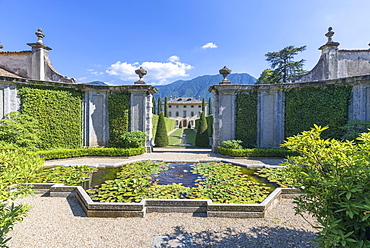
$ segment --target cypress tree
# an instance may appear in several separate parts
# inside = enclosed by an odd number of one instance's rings
[[[212,103],[212,99],[210,96],[208,104],[208,115],[212,115],[213,114],[213,110],[212,107],[213,109]]]
[[[168,99],[166,95],[164,105],[164,117],[168,117]]]
[[[208,127],[204,111],[202,111],[198,126],[198,129],[196,135],[195,142],[196,146],[201,147],[207,147],[209,146],[209,142]]]
[[[155,105],[156,107],[156,102],[155,97],[152,97],[152,113],[155,114],[156,114],[156,110]]]
[[[168,146],[169,143],[168,138],[165,121],[163,112],[160,112],[157,126],[157,129],[154,142],[156,147],[163,147]]]
[[[159,116],[160,112],[162,112],[162,104],[161,97],[158,97],[157,106],[157,113]]]
[[[188,124],[187,128],[190,129],[191,129],[191,123],[189,121]]]
[[[202,112],[205,113],[205,100],[206,99],[202,98]]]
[[[182,128],[182,121],[180,121],[179,126],[179,128]]]

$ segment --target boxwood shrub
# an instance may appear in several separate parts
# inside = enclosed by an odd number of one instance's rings
[[[223,155],[235,157],[280,157],[295,156],[300,155],[296,152],[295,152],[288,150],[275,148],[265,149],[256,148],[252,149],[232,149],[219,146],[218,149],[217,147],[219,153]]]
[[[51,159],[70,158],[74,157],[93,156],[132,156],[139,155],[145,153],[145,147],[141,147],[139,148],[91,148],[69,149],[62,149],[46,151],[42,151],[36,152],[37,155],[47,160]]]

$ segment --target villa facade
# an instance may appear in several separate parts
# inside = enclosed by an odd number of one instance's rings
[[[188,127],[190,122],[190,128],[195,128],[195,120],[200,118],[201,113],[202,109],[202,102],[201,100],[190,97],[179,97],[172,99],[171,97],[169,101],[168,102],[168,118],[176,120],[175,126],[176,124],[177,128],[180,124],[181,121],[182,127]],[[208,103],[205,103],[206,110],[206,114],[207,112]]]

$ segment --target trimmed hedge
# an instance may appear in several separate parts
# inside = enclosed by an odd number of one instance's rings
[[[223,155],[235,157],[284,157],[284,158],[288,156],[297,156],[300,155],[296,152],[288,150],[282,149],[273,148],[267,149],[261,149],[257,148],[251,149],[235,149],[225,148],[220,146],[217,148],[219,153]]]
[[[164,116],[167,131],[170,131],[176,128],[175,125],[175,121],[176,120],[165,117]],[[157,115],[153,115],[152,122],[152,137],[155,137],[158,123],[158,120],[159,116]]]
[[[213,135],[213,115],[208,115],[210,116],[206,116],[207,125],[208,133],[209,137],[212,137]],[[200,119],[196,119],[195,122],[195,129],[198,129],[198,127]]]
[[[82,92],[78,90],[66,89],[59,89],[48,87],[36,86],[18,87],[18,94],[21,99],[21,112],[37,120],[39,124],[39,129],[42,148],[55,148],[59,147],[68,148],[78,148],[82,147]]]
[[[351,97],[352,86],[341,86],[329,85],[329,86],[309,88],[301,88],[293,89],[285,93],[285,137],[289,137],[311,129],[315,124],[319,126],[329,126],[329,128],[322,133],[322,138],[325,139],[330,138],[341,139],[345,131],[340,128],[346,124],[348,120],[348,108]]]
[[[119,147],[120,142],[119,137],[125,133],[129,131],[130,115],[130,93],[127,91],[119,91],[121,92],[116,92],[108,94],[108,105],[109,127],[109,147]]]
[[[69,149],[62,149],[47,151],[41,151],[34,153],[46,160],[52,159],[69,158],[75,157],[92,156],[112,156],[110,157],[119,156],[132,156],[139,155],[145,153],[145,147],[138,148],[91,148]]]
[[[253,92],[249,94],[236,94],[236,121],[235,140],[242,140],[242,147],[252,148],[257,146],[257,100],[258,98],[257,93]]]

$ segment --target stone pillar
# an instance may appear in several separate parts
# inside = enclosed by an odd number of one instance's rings
[[[262,148],[279,147],[283,143],[284,139],[284,133],[285,103],[285,96],[283,90],[271,89],[270,90],[264,91],[258,93],[258,102],[257,125],[257,146]]]
[[[353,86],[352,91],[352,99],[349,106],[348,113],[348,118],[349,120],[353,120],[370,121],[370,82],[368,81],[366,82],[362,82],[357,84]]]
[[[108,94],[106,91],[86,90],[83,104],[84,109],[83,114],[84,118],[83,133],[84,146],[88,147],[103,146],[108,146],[109,133],[108,124]]]
[[[45,69],[45,57],[48,57],[48,51],[53,49],[45,45],[44,46],[42,39],[46,36],[42,33],[42,30],[38,28],[38,32],[35,33],[39,40],[35,43],[28,43],[26,44],[32,47],[31,76],[32,80],[46,80]]]
[[[324,35],[329,38],[328,39],[327,43],[323,45],[318,49],[323,51],[322,52],[322,56],[323,54],[325,56],[324,60],[323,71],[322,79],[334,79],[338,78],[338,46],[341,44],[333,41],[332,38],[334,34],[333,30],[332,32],[332,27],[329,27],[328,31],[329,32]]]
[[[14,85],[4,85],[0,92],[1,97],[3,101],[2,102],[1,101],[2,105],[0,108],[1,109],[0,116],[2,118],[7,114],[11,112],[21,111],[20,110],[20,99],[18,96],[18,91],[16,86]]]
[[[152,142],[152,94],[148,94],[148,89],[145,88],[141,90],[139,89],[131,91],[130,114],[130,131],[141,131],[147,133],[147,139],[145,143],[146,152],[151,152],[153,147]]]

